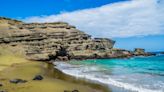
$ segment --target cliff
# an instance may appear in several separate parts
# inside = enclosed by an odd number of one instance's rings
[[[104,58],[110,58],[127,57],[131,56],[135,53],[125,50],[119,49],[115,49],[113,48],[115,41],[112,40],[107,38],[91,38],[91,36],[77,29],[76,28],[76,27],[64,22],[44,23],[25,23],[17,20],[13,20],[8,18],[0,17],[0,45],[3,46],[5,45],[13,47],[22,47],[24,52],[25,53],[23,53],[27,59],[36,60],[42,60],[40,61],[47,60],[60,60],[79,59],[83,59]]]

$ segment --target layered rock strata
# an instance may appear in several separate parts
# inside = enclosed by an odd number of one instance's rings
[[[89,35],[77,29],[76,28],[76,27],[64,22],[44,23],[24,23],[20,21],[10,19],[6,18],[0,17],[0,45],[9,45],[14,47],[15,46],[22,46],[24,49],[25,55],[27,59],[36,60],[42,60],[40,61],[47,60],[59,60],[80,59],[84,59],[105,58],[109,58],[128,57],[134,55],[143,55],[145,52],[141,54],[137,54],[138,50],[137,50],[133,53],[129,51],[120,49],[115,49],[113,48],[115,41],[112,40],[107,38],[93,38]]]

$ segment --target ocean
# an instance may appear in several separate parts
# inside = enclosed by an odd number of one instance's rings
[[[55,68],[56,68],[69,75],[74,76],[77,78],[81,78],[86,80],[102,84],[104,84],[109,87],[112,91],[113,92],[164,92],[164,55],[156,55],[158,56],[142,57],[134,57],[127,59],[105,59],[85,60],[81,61],[61,62],[55,62]]]

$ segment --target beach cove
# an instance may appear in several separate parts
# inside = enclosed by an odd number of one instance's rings
[[[162,55],[158,56],[156,53],[148,52],[142,48],[134,48],[133,51],[114,47],[116,41],[108,38],[94,38],[84,32],[80,31],[76,27],[69,24],[65,22],[41,23],[25,23],[21,21],[3,17],[0,17],[0,91],[5,92],[37,92],[35,91],[44,92],[85,92],[163,92],[164,88],[163,69],[163,63],[164,59]],[[156,84],[154,83],[159,82]]]

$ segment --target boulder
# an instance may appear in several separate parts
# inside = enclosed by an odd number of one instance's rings
[[[0,87],[4,85],[0,83]]]
[[[10,83],[18,84],[19,83],[26,83],[27,81],[26,80],[18,79],[12,79],[14,80],[10,80]]]
[[[37,75],[32,79],[35,80],[43,80],[43,77],[41,75]]]

